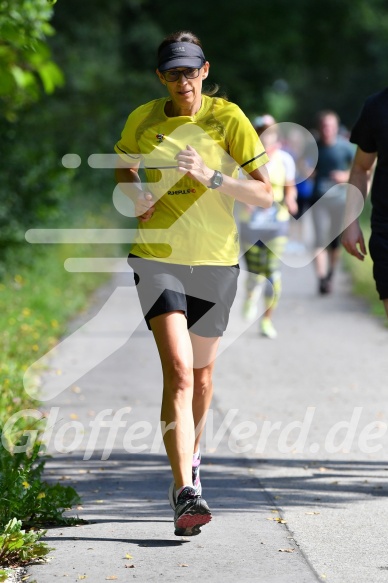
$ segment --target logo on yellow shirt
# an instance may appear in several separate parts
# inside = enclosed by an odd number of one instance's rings
[[[189,189],[177,190],[170,190],[168,191],[168,195],[176,195],[185,194],[196,193],[196,189],[192,188],[187,188]]]

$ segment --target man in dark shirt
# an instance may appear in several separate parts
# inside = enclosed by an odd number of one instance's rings
[[[369,182],[376,162],[371,193],[372,214],[371,219],[371,236],[369,242],[369,249],[373,264],[373,274],[376,284],[376,288],[383,303],[388,317],[388,87],[382,91],[367,98],[358,119],[351,132],[350,141],[358,145],[349,180],[352,185],[359,189],[365,199],[368,193]],[[342,237],[342,243],[346,250],[362,261],[367,253],[364,237],[357,218],[344,231]],[[347,196],[346,213],[352,213],[355,202],[350,189]]]
[[[350,167],[353,159],[354,149],[347,139],[339,135],[339,119],[336,113],[329,110],[318,112],[317,123],[319,134],[317,143],[318,147],[318,159],[314,177],[314,185],[312,195],[312,215],[315,233],[315,268],[318,281],[318,292],[324,294],[331,292],[332,278],[339,259],[340,251],[340,240],[346,197],[344,183],[348,182]]]

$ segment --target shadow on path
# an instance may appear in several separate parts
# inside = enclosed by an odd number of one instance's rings
[[[204,455],[201,472],[205,499],[220,512],[251,512],[277,505],[279,498],[283,507],[318,505],[334,506],[364,500],[365,496],[376,497],[388,496],[388,463],[363,460],[329,460],[251,459],[244,457]],[[166,457],[162,455],[115,453],[103,462],[96,457],[86,461],[75,454],[49,461],[50,479],[62,480],[74,486],[83,500],[82,517],[87,513],[91,522],[146,522],[148,517],[153,522],[171,521],[171,511],[166,497],[171,476]]]

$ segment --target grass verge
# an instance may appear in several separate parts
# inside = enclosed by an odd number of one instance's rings
[[[47,484],[43,478],[44,466],[48,456],[43,455],[39,436],[32,447],[25,447],[29,431],[39,432],[39,421],[32,418],[21,417],[12,428],[12,435],[5,430],[7,420],[18,411],[39,408],[39,394],[35,399],[27,394],[23,385],[23,376],[26,369],[55,345],[66,329],[69,319],[86,307],[91,293],[108,278],[108,274],[80,273],[69,273],[64,268],[64,260],[69,257],[98,257],[123,255],[123,250],[118,246],[56,245],[31,246],[27,242],[16,249],[8,250],[5,263],[6,273],[0,283],[0,349],[2,356],[0,367],[0,489],[0,581],[6,580],[6,570],[1,568],[14,567],[42,559],[51,549],[43,542],[38,542],[46,531],[32,530],[48,524],[67,525],[78,521],[64,516],[65,511],[79,504],[81,500],[73,488],[59,484]],[[103,219],[90,218],[81,226],[88,227],[88,221],[94,228],[109,227],[109,213],[100,212]]]

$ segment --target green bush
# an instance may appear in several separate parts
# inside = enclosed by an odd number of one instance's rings
[[[47,456],[39,456],[40,442],[36,441],[31,451],[23,453],[13,453],[2,447],[0,451],[0,490],[2,494],[2,500],[0,506],[0,528],[5,526],[12,518],[19,519],[24,526],[32,526],[53,524],[60,525],[72,524],[76,523],[77,519],[64,517],[62,513],[81,502],[80,498],[72,487],[58,484],[51,485],[44,481],[42,477]]]
[[[12,519],[6,526],[0,536],[0,563],[3,567],[27,564],[31,562],[44,559],[48,553],[52,550],[46,543],[38,541],[47,531],[28,531],[22,530],[22,524],[20,520]],[[7,572],[4,570],[0,570],[0,581],[6,581]]]

